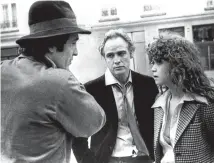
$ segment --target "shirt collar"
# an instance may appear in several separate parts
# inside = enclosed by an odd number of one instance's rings
[[[195,101],[203,103],[208,104],[208,102],[206,98],[202,96],[196,94],[190,93],[185,93],[183,97],[181,99],[179,103],[180,104],[185,102],[183,101]],[[157,98],[155,102],[152,106],[152,108],[155,108],[160,107],[165,108],[166,102],[168,98],[170,95],[170,91],[168,90],[165,92]]]
[[[113,76],[109,69],[110,68],[107,68],[105,74],[105,84],[106,86],[110,85],[117,84],[121,85],[119,81]],[[130,82],[132,83],[132,77],[131,72],[130,70],[129,77],[127,83]]]
[[[51,67],[56,68],[57,68],[56,64],[47,56],[45,56],[45,57],[48,63],[49,62],[51,66]]]

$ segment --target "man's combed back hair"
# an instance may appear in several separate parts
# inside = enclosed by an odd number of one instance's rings
[[[200,54],[198,48],[194,44],[183,37],[175,33],[169,32],[164,32],[159,35],[159,38],[155,38],[154,42],[148,45],[148,48],[146,49],[149,59],[150,63],[156,62],[157,63],[162,63],[163,60],[170,63],[170,68],[169,72],[171,79],[174,84],[180,88],[185,92],[195,93],[209,98],[214,100],[214,89],[210,86],[210,82],[205,74],[203,69],[199,58]]]
[[[131,39],[126,32],[125,33],[123,29],[112,29],[114,30],[110,30],[105,34],[104,39],[99,48],[99,50],[102,56],[105,56],[104,51],[103,52],[105,45],[105,44],[107,41],[107,40],[115,38],[120,37],[125,40],[128,44],[128,49],[130,54],[133,54],[135,50],[135,47]]]

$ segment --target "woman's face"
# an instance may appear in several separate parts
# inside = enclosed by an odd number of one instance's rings
[[[163,60],[162,59],[160,63],[159,63],[155,61],[152,64],[151,71],[152,69],[153,77],[157,85],[163,85],[168,86],[171,81],[169,73],[170,69],[170,65],[169,62]]]

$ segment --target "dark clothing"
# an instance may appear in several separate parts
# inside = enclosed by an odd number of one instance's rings
[[[69,163],[72,139],[74,137],[89,137],[98,131],[105,124],[105,116],[104,112],[91,95],[86,92],[84,86],[79,83],[73,75],[72,73],[66,70],[49,67],[45,64],[35,61],[32,57],[20,56],[12,60],[4,61],[1,65],[1,96],[2,100],[1,111],[1,155],[7,159],[11,159],[16,163]]]
[[[153,163],[153,161],[151,160],[149,156],[140,156],[136,157],[111,157],[109,162],[107,163]]]
[[[106,123],[102,129],[98,133],[91,137],[91,150],[87,150],[87,140],[82,139],[78,139],[74,141],[73,148],[75,154],[79,162],[90,163],[108,163],[113,151],[116,142],[118,126],[118,113],[113,93],[111,86],[105,86],[105,77],[104,75],[96,79],[85,84],[86,89],[89,93],[93,95],[97,101],[103,108],[106,114]],[[153,104],[158,91],[157,87],[154,81],[151,77],[145,76],[132,71],[132,79],[134,99],[135,111],[137,120],[139,125],[139,129],[142,137],[146,144],[149,151],[151,157],[153,157],[153,134],[154,114],[153,109],[151,109],[152,104]]]

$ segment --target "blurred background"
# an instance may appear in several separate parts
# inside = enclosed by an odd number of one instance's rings
[[[119,28],[123,28],[130,36],[134,42],[136,49],[133,60],[132,61],[131,68],[136,71],[143,74],[151,75],[149,67],[148,59],[145,53],[145,49],[149,42],[153,41],[154,38],[158,36],[161,31],[167,30],[177,32],[191,41],[197,44],[201,52],[200,58],[207,75],[214,78],[214,0],[129,0],[125,1],[121,0],[92,0],[88,1],[82,0],[66,0],[72,7],[77,17],[78,24],[82,27],[92,31],[92,35],[80,35],[80,39],[78,42],[78,57],[75,57],[70,67],[70,69],[82,83],[100,76],[105,70],[105,64],[98,50],[100,43],[104,36],[104,33],[110,29]],[[1,0],[0,12],[1,34],[1,58],[2,60],[14,58],[17,54],[17,49],[18,47],[14,41],[18,38],[29,33],[28,22],[28,12],[30,5],[36,0],[21,1],[23,0]]]
[[[185,37],[196,44],[201,52],[200,57],[203,66],[207,75],[214,81],[214,0],[131,0],[92,0],[88,1],[82,0],[67,0],[76,14],[78,24],[82,27],[92,31],[92,35],[80,35],[80,39],[77,44],[78,48],[78,57],[75,57],[70,67],[70,69],[79,80],[84,83],[101,75],[104,73],[106,67],[104,61],[99,53],[98,48],[105,34],[109,29],[122,28],[129,34],[136,47],[136,50],[131,64],[131,68],[136,71],[143,74],[151,75],[148,59],[145,53],[145,49],[150,42],[159,35],[159,33],[166,30],[176,32]],[[1,60],[12,59],[18,55],[17,51],[18,47],[14,41],[22,36],[29,34],[28,21],[28,11],[31,4],[36,0],[30,0],[26,1],[20,0],[1,0],[0,5],[1,43]],[[75,159],[73,155],[71,162],[75,163]]]

